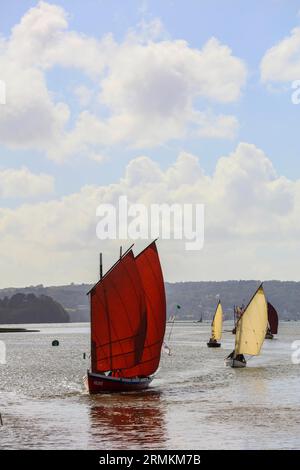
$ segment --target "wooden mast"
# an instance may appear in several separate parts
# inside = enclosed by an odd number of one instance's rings
[[[103,275],[103,266],[102,253],[100,253],[100,280],[102,279]]]

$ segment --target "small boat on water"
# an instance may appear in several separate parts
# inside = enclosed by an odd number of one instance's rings
[[[275,334],[279,333],[278,332],[278,314],[276,310],[273,305],[269,302],[267,302],[268,306],[268,325],[266,334],[265,339],[273,339]],[[236,326],[244,311],[244,307],[243,305],[240,307],[234,307],[234,319],[235,325],[232,331],[233,334],[236,334]]]
[[[212,322],[212,330],[211,337],[208,343],[207,344],[208,347],[212,348],[216,348],[222,346],[220,345],[222,344],[217,341],[221,339],[222,333],[223,312],[222,307],[220,300],[219,299]]]
[[[125,252],[106,274],[102,276],[102,261],[100,265],[100,279],[89,292],[91,307],[91,369],[87,373],[84,383],[91,394],[110,392],[134,391],[146,389],[152,381],[153,376],[159,365],[166,323],[166,303],[164,282],[155,240],[135,258],[131,248]]]
[[[268,326],[266,334],[266,339],[273,339],[275,334],[279,333],[278,332],[278,314],[276,310],[273,305],[269,302],[268,303]]]
[[[246,360],[244,356],[245,354],[253,356],[259,355],[266,334],[268,322],[268,315],[267,302],[262,283],[253,296],[236,325],[236,330],[235,347],[231,354],[225,359],[225,364],[234,368],[241,368],[246,367]]]

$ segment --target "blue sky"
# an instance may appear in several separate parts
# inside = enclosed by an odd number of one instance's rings
[[[38,113],[28,114],[25,127],[32,122],[52,123],[52,115],[58,113],[52,124],[59,126],[57,117],[66,111],[58,111],[58,103],[63,103],[69,114],[58,132],[47,136],[41,144],[37,144],[30,129],[25,137],[26,145],[19,140],[20,123],[11,123],[9,130],[16,137],[6,136],[5,117],[3,135],[0,122],[0,185],[10,170],[10,181],[14,181],[13,171],[25,166],[29,173],[28,180],[37,185],[36,193],[28,192],[24,182],[24,193],[7,189],[0,191],[1,207],[18,211],[24,203],[34,206],[47,201],[58,203],[62,197],[79,193],[85,185],[108,188],[110,184],[119,184],[129,163],[144,155],[159,166],[166,173],[181,153],[192,155],[198,159],[203,172],[212,178],[221,157],[236,153],[240,142],[246,143],[262,152],[274,166],[278,185],[287,180],[290,187],[283,189],[296,201],[296,189],[300,175],[299,151],[300,147],[299,134],[300,107],[291,103],[291,85],[293,80],[299,79],[292,65],[299,62],[300,51],[291,31],[300,26],[300,1],[267,0],[258,2],[177,0],[151,1],[60,0],[44,3],[12,0],[1,5],[1,35],[4,39],[2,63],[0,50],[0,80],[5,79],[11,67],[34,74],[41,73],[36,86],[41,86],[41,101],[38,105],[44,114],[44,98],[50,115],[40,119]],[[180,66],[172,59],[175,73],[182,64],[193,74],[192,61],[212,38],[217,38],[218,44],[213,44],[211,54],[206,60],[209,68],[214,54],[224,46],[228,52],[220,52],[225,65],[218,70],[218,61],[214,62],[215,74],[221,74],[218,87],[222,87],[224,73],[224,86],[234,91],[229,99],[216,88],[207,91],[209,77],[204,79],[191,77],[185,96],[186,102],[181,111],[179,102],[174,109],[174,119],[164,131],[163,109],[155,126],[156,112],[146,117],[151,102],[145,105],[138,94],[137,110],[132,111],[123,85],[138,80],[140,62],[149,65],[149,73],[158,73],[148,64],[151,59],[150,45],[147,62],[142,62],[137,48],[129,49],[129,34],[135,35],[136,41],[146,50],[149,44],[159,45],[163,54],[162,44],[166,41],[171,49],[178,40],[186,41],[186,46],[177,50],[185,56]],[[80,114],[85,111],[98,118],[94,124],[104,133],[101,142],[97,142],[97,133],[73,135],[72,131],[80,124]],[[104,40],[109,34],[114,44],[103,61],[103,69],[93,73],[93,58],[84,62],[84,56],[89,54],[91,41],[97,41],[95,57],[101,57]],[[214,119],[221,115],[226,117],[225,136],[207,136],[207,129],[197,130],[202,119]],[[82,49],[71,48],[64,50],[59,41],[51,42],[63,30],[66,35],[62,42],[72,41],[73,33],[82,39]],[[141,115],[143,138],[147,139],[146,125],[151,125],[151,144],[139,144],[139,111]],[[123,137],[115,137],[124,125],[108,119],[121,117],[129,126]],[[75,90],[82,86],[84,94],[92,93],[85,104],[80,103]],[[137,59],[137,78],[126,71],[126,65]],[[26,42],[35,44],[36,37],[40,48],[18,53]],[[168,87],[162,92],[163,84],[157,95],[153,87],[154,101],[163,101]],[[24,17],[28,19],[27,23],[11,35],[11,31]],[[35,93],[25,84],[24,92],[32,102]],[[281,278],[287,277],[287,266],[274,272]],[[72,150],[67,158],[62,157],[66,141]],[[30,8],[41,9],[42,14],[39,18],[30,13]],[[281,45],[284,38],[291,38],[283,54]],[[48,9],[49,5],[62,7],[66,11]],[[120,58],[119,64],[112,62],[114,53]],[[89,129],[93,125],[84,123],[81,129]],[[271,59],[268,51],[272,48],[276,49]],[[125,75],[118,84],[118,72]],[[78,271],[78,279],[85,277],[85,273]],[[260,273],[249,270],[248,277]],[[115,88],[120,97],[120,103],[115,97]],[[254,172],[250,183],[256,185]],[[180,112],[187,118],[177,119]],[[41,190],[44,180],[48,189]],[[265,184],[270,187],[273,176]],[[42,19],[49,16],[49,24]],[[46,45],[41,47],[41,36]],[[233,271],[232,276],[243,275]],[[45,59],[47,64],[37,65]],[[152,32],[157,25],[159,32]],[[51,182],[42,176],[50,176]],[[142,39],[142,34],[151,35]],[[265,66],[260,67],[265,57]],[[42,183],[37,182],[40,174]]]
[[[150,1],[122,1],[88,0],[84,1],[48,1],[48,3],[63,6],[68,13],[70,29],[100,38],[111,31],[117,40],[122,41],[128,30],[135,27],[143,18],[148,21],[154,18],[160,18],[171,39],[185,39],[193,48],[201,47],[210,37],[215,36],[223,43],[229,45],[234,54],[246,62],[249,69],[249,78],[239,102],[232,105],[233,112],[238,116],[241,127],[237,137],[232,141],[188,139],[173,143],[168,143],[167,147],[148,150],[146,154],[159,161],[162,166],[169,164],[182,148],[202,157],[202,165],[209,172],[213,171],[217,159],[234,149],[238,141],[248,141],[263,149],[272,160],[277,171],[291,178],[298,177],[300,172],[299,153],[300,144],[298,134],[300,107],[292,105],[290,98],[291,93],[289,85],[279,92],[269,92],[260,80],[259,65],[266,50],[288,35],[291,29],[299,25],[300,2],[279,0],[254,2],[226,1],[205,1],[189,0],[185,2],[178,0]],[[58,179],[58,188],[61,192],[74,190],[78,186],[87,182],[99,183],[99,176],[103,182],[111,182],[122,174],[125,162],[136,155],[136,151],[121,151],[117,148],[118,160],[112,169],[110,161],[103,165],[99,174],[98,165],[87,163],[84,169],[80,164],[80,175],[77,167],[67,165],[65,170],[38,156],[32,158],[29,153],[2,151],[14,166],[18,166],[24,154],[27,165],[38,170],[53,172]],[[2,15],[1,30],[3,35],[9,35],[11,29],[30,8],[39,2],[25,0],[6,2],[1,7]],[[70,80],[76,82],[74,71],[57,70],[51,72],[48,82],[52,90],[67,94]]]

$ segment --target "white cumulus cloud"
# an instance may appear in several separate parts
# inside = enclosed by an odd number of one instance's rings
[[[96,237],[96,226],[100,219],[96,217],[96,208],[103,203],[118,204],[118,198],[123,195],[127,196],[129,203],[140,203],[148,207],[153,203],[170,204],[205,203],[205,241],[203,251],[186,252],[184,241],[160,239],[159,244],[166,280],[196,280],[250,278],[264,279],[269,278],[298,279],[300,224],[299,220],[300,202],[300,180],[293,181],[277,174],[270,160],[263,151],[248,143],[240,143],[231,155],[220,157],[212,175],[205,174],[197,157],[184,152],[179,155],[176,161],[163,171],[158,164],[146,156],[140,156],[129,163],[122,178],[114,183],[106,186],[85,186],[79,192],[47,202],[25,204],[15,209],[0,209],[0,253],[3,271],[7,274],[0,284],[53,283],[92,281],[97,277],[98,251],[105,252],[105,269],[116,259],[119,244],[128,245],[132,240],[99,241]],[[146,245],[145,241],[137,243],[139,247]]]
[[[67,13],[62,7],[42,1],[28,10],[11,31],[11,35],[0,42],[0,77],[7,84],[7,104],[0,109],[0,140],[2,144],[14,148],[31,148],[45,152],[52,159],[60,160],[76,155],[88,156],[103,153],[103,147],[123,144],[127,146],[144,148],[160,145],[172,139],[180,139],[190,134],[199,138],[233,138],[236,134],[238,126],[236,117],[219,112],[215,108],[219,103],[223,106],[238,101],[246,79],[247,71],[244,62],[234,55],[230,48],[212,37],[200,48],[191,47],[186,41],[167,39],[160,21],[155,20],[149,24],[144,23],[135,30],[131,29],[122,41],[118,42],[109,34],[100,38],[89,36],[69,29]],[[47,83],[48,71],[54,67],[75,68],[83,73],[82,81],[72,87],[79,101],[79,109],[72,108],[63,93],[54,94]],[[200,98],[206,103],[201,108],[196,104]]]
[[[300,26],[292,30],[289,35],[276,44],[268,50],[266,52],[261,62],[261,77],[264,82],[270,81],[271,82],[289,82],[300,78]]]
[[[54,178],[50,175],[42,173],[38,174],[32,172],[26,166],[19,169],[12,169],[12,168],[1,170],[0,168],[0,197],[7,198],[16,198],[29,199],[54,193]]]

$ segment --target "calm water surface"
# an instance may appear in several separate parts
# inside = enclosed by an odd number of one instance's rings
[[[34,326],[42,331],[35,333],[0,334],[0,339],[5,341],[7,349],[7,365],[0,365],[0,409],[4,424],[0,429],[0,448],[5,449],[30,449],[34,448],[53,449],[133,449],[137,448],[168,449],[265,449],[294,449],[300,447],[300,365],[293,365],[291,359],[291,343],[300,338],[300,322],[281,323],[278,339],[265,342],[261,356],[250,360],[247,368],[242,370],[226,368],[222,360],[233,348],[234,336],[226,332],[220,349],[208,349],[206,344],[210,331],[209,324],[176,323],[171,338],[172,357],[163,355],[159,371],[149,390],[138,394],[100,395],[91,397],[84,392],[82,381],[90,360],[83,360],[83,352],[89,352],[89,326],[85,324]],[[56,338],[60,341],[60,347],[51,347],[51,341]],[[232,324],[225,325],[228,330]]]

